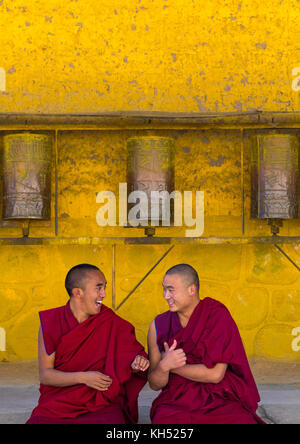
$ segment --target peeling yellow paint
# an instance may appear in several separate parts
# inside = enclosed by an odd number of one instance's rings
[[[209,111],[284,110],[298,109],[299,95],[291,86],[294,80],[293,69],[299,65],[299,14],[298,2],[265,1],[263,5],[258,0],[240,1],[224,1],[188,2],[181,0],[156,1],[150,0],[130,0],[125,3],[119,0],[85,1],[58,0],[40,1],[3,0],[0,6],[0,64],[7,73],[7,94],[0,97],[1,111],[6,112],[18,111],[47,112],[94,112],[109,110]]]

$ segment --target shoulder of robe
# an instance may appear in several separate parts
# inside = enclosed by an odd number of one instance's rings
[[[43,317],[53,317],[58,316],[60,315],[63,310],[64,312],[65,306],[61,306],[59,307],[53,308],[45,310],[39,311],[39,315]]]
[[[169,310],[167,311],[157,315],[154,319],[153,321],[155,322],[157,320],[164,318],[171,315],[169,314],[171,313]]]
[[[207,297],[201,301],[205,303],[209,309],[211,309],[216,315],[221,316],[227,316],[231,317],[230,311],[229,310],[224,304],[219,301],[209,297]]]

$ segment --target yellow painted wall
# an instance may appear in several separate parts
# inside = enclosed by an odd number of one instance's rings
[[[209,0],[205,1],[183,0],[67,0],[63,2],[59,0],[0,0],[0,66],[6,70],[6,92],[0,95],[1,112],[97,112],[101,110],[153,110],[190,112],[195,111],[243,111],[255,109],[282,110],[299,109],[299,94],[292,89],[293,76],[291,71],[299,65],[299,3],[295,0],[224,0]]]
[[[299,96],[292,72],[299,64],[299,7],[297,1],[231,1],[135,0],[73,1],[1,0],[0,5],[0,65],[5,71],[5,89],[0,81],[0,112],[39,113],[86,113],[122,110],[192,112],[217,112],[260,110],[290,111],[299,109]],[[141,236],[141,230],[99,227],[96,223],[96,193],[103,190],[118,191],[118,183],[126,181],[126,139],[135,135],[167,135],[175,138],[175,185],[178,190],[201,190],[205,192],[205,236],[242,236],[241,151],[241,133],[238,129],[229,131],[75,131],[60,132],[58,138],[58,237],[73,237]],[[145,343],[148,325],[156,314],[166,309],[162,296],[161,283],[165,271],[177,262],[188,262],[198,270],[201,282],[201,297],[210,296],[224,302],[231,311],[240,329],[248,355],[275,361],[295,362],[300,360],[300,331],[300,274],[273,245],[177,245],[121,308],[119,314],[135,324],[139,339]],[[111,306],[113,245],[81,245],[79,239],[77,245],[27,246],[0,246],[0,360],[32,359],[37,356],[38,311],[63,304],[68,300],[63,285],[67,271],[77,263],[90,262],[103,268],[109,283],[106,303]],[[156,246],[116,245],[116,304],[120,303],[170,246]],[[245,185],[245,236],[263,236],[271,233],[265,223],[250,219],[250,136],[247,132],[245,136],[244,179]],[[31,222],[30,237],[55,237],[54,202],[55,193],[53,168],[52,197],[52,218],[50,222]],[[282,228],[281,235],[300,236],[300,221],[287,221]],[[2,227],[0,237],[22,237],[21,227]],[[299,244],[284,245],[285,250],[300,267]],[[184,235],[184,229],[157,229],[158,235]]]

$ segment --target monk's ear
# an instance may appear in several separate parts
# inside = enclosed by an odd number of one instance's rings
[[[82,293],[82,289],[78,288],[73,288],[72,293],[72,297],[76,298],[74,299],[79,299],[81,297]]]
[[[189,295],[192,296],[196,295],[196,286],[197,285],[193,284],[188,287]]]

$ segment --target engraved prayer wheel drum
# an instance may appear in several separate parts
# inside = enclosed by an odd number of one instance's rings
[[[258,135],[253,137],[251,167],[252,182],[251,213],[251,218],[268,219],[291,219],[298,218],[298,138],[292,135],[279,134],[275,135]]]
[[[52,138],[46,135],[26,133],[14,134],[4,136],[3,165],[3,219],[9,220],[14,219],[34,219],[43,220],[50,219],[51,211],[50,205],[51,195],[51,170]]]
[[[142,191],[146,193],[149,202],[148,209],[148,219],[154,221],[158,224],[164,221],[164,214],[162,210],[163,206],[163,195],[157,216],[151,218],[151,191],[166,191],[171,194],[174,190],[174,139],[166,137],[143,136],[145,137],[133,137],[127,140],[127,189],[129,194],[133,191]],[[170,205],[170,221],[172,221],[174,212],[173,199],[169,202],[167,197],[165,201],[166,206]],[[130,208],[130,204],[127,206]]]

